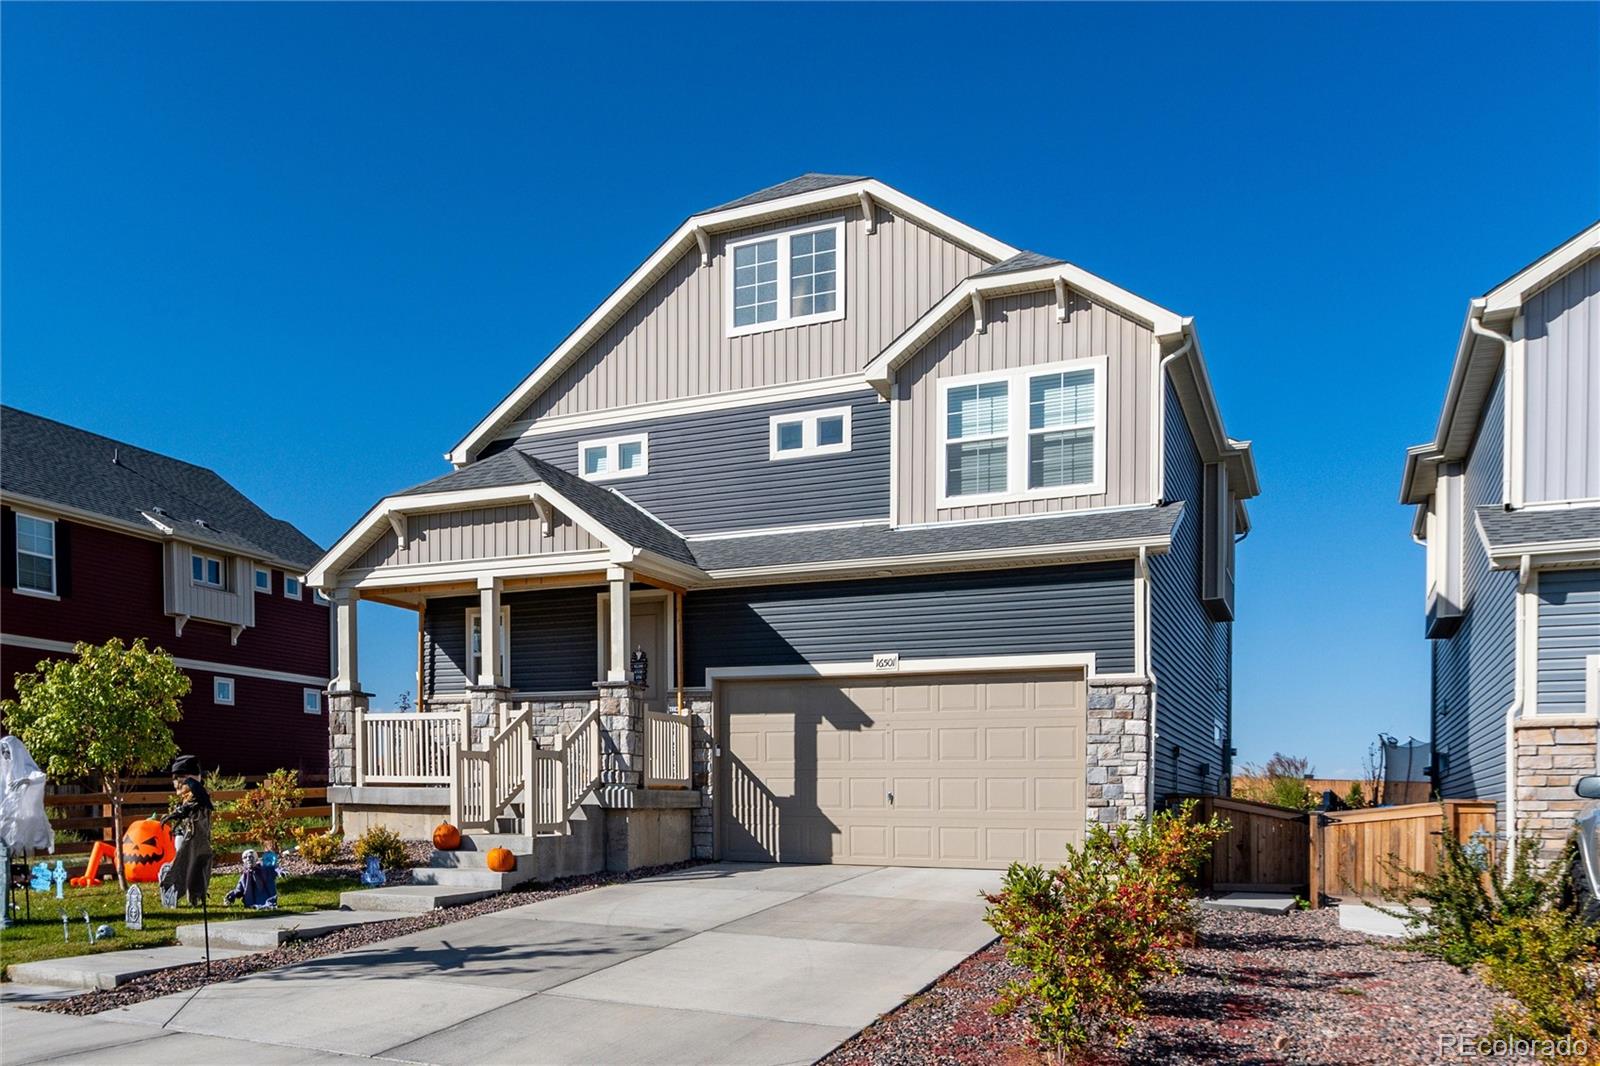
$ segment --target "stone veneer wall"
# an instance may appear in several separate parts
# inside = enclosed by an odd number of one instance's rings
[[[1517,777],[1516,819],[1518,832],[1534,834],[1542,839],[1541,856],[1547,861],[1558,858],[1572,831],[1576,815],[1589,803],[1573,792],[1577,778],[1596,772],[1597,743],[1600,739],[1600,725],[1591,720],[1555,719],[1544,722],[1534,717],[1516,723]]]
[[[1148,811],[1150,780],[1149,734],[1151,699],[1148,684],[1099,684],[1091,681],[1088,687],[1086,781],[1086,823],[1112,823],[1142,816]]]
[[[692,756],[691,787],[700,790],[700,805],[691,814],[691,843],[693,858],[713,858],[715,796],[717,784],[713,776],[716,718],[712,694],[709,689],[687,690],[683,690],[683,704],[692,717]]]
[[[354,786],[354,723],[358,705],[364,712],[368,707],[369,695],[364,693],[346,693],[329,693],[329,786]]]

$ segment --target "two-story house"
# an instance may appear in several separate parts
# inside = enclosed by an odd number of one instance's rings
[[[432,785],[495,793],[476,821],[488,825],[527,775],[470,751],[527,726],[568,753],[585,741],[575,725],[598,713],[599,762],[566,759],[568,809],[590,788],[661,846],[629,853],[762,860],[990,867],[1055,856],[1090,823],[1141,814],[1167,795],[1219,791],[1229,779],[1234,550],[1258,484],[1250,446],[1227,436],[1192,321],[1061,260],[1019,250],[871,178],[809,174],[692,215],[447,453],[455,472],[379,500],[308,575],[335,599],[338,654],[330,770],[346,817],[394,821]],[[420,716],[371,716],[360,693],[354,626],[360,598],[417,610]],[[674,750],[666,723],[681,711],[694,720],[692,768]],[[640,811],[675,806],[691,810],[670,825],[648,823]],[[467,753],[427,756],[426,727]],[[675,796],[647,795],[664,779],[688,787]]]
[[[1571,790],[1576,777],[1596,771],[1600,699],[1600,230],[1596,224],[1470,302],[1434,439],[1407,452],[1400,502],[1416,506],[1414,535],[1427,549],[1427,635],[1432,643],[1432,726],[1435,785],[1443,798],[1491,798],[1501,804],[1501,824],[1542,835],[1553,850],[1565,841],[1580,802]]]
[[[289,523],[273,518],[209,470],[10,407],[0,407],[0,566],[0,669],[5,697],[15,697],[15,674],[33,671],[41,660],[69,655],[76,642],[144,639],[170,652],[192,681],[174,732],[181,749],[198,755],[206,767],[249,774],[285,767],[321,774],[327,767],[324,697],[331,666],[330,607],[303,584],[303,575],[321,549]]]

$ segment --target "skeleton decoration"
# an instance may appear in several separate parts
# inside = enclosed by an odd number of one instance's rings
[[[125,902],[124,924],[127,929],[134,931],[140,931],[143,927],[143,902],[142,891],[137,885],[128,887]]]

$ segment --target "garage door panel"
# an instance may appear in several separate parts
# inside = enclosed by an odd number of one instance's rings
[[[1085,688],[1080,674],[1046,673],[917,678],[725,683],[718,691],[731,778],[722,807],[722,848],[725,858],[843,863],[1003,867],[1012,861],[1059,857],[1066,841],[1082,838]]]

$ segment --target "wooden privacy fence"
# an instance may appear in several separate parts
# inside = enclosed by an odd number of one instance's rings
[[[1405,868],[1436,872],[1438,837],[1447,830],[1466,845],[1480,839],[1488,848],[1487,860],[1494,861],[1495,805],[1492,801],[1456,800],[1328,813],[1308,812],[1224,797],[1194,797],[1202,821],[1216,814],[1229,822],[1230,829],[1215,845],[1201,875],[1202,887],[1209,891],[1293,892],[1305,895],[1315,907],[1328,898],[1377,896],[1381,891],[1411,888],[1413,879],[1400,872]]]

